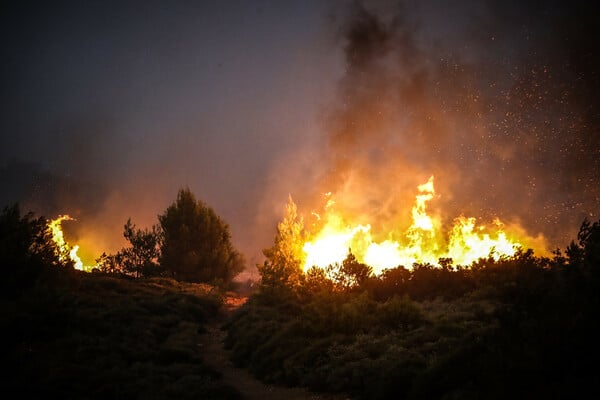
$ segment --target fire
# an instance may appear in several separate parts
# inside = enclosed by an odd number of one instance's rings
[[[365,226],[359,225],[353,228],[339,229],[332,226],[328,226],[319,234],[319,239],[313,242],[306,242],[302,248],[307,255],[305,265],[307,267],[315,265],[323,267],[338,262],[338,263],[346,257],[351,244],[357,236],[368,234],[370,230],[370,226]]]
[[[443,232],[441,217],[430,215],[427,211],[428,203],[435,198],[434,176],[425,183],[418,186],[418,193],[411,211],[411,224],[407,230],[400,233],[390,231],[384,241],[376,241],[369,225],[349,224],[342,214],[334,209],[335,202],[329,198],[324,215],[315,215],[321,224],[316,233],[309,233],[310,240],[304,243],[303,254],[299,255],[305,270],[313,266],[324,267],[336,263],[341,263],[351,251],[358,261],[372,266],[375,273],[402,265],[410,269],[416,263],[428,263],[437,266],[441,258],[451,258],[454,265],[467,266],[481,258],[492,257],[496,260],[514,255],[518,248],[535,243],[539,247],[540,239],[532,239],[518,229],[514,232],[506,230],[501,221],[496,219],[491,227],[478,225],[475,218],[462,216],[455,218],[446,236]],[[543,247],[534,250],[545,251]]]
[[[73,261],[75,269],[81,270],[87,272],[91,271],[94,266],[85,266],[77,253],[79,249],[78,245],[71,246],[66,242],[62,228],[62,221],[72,221],[76,220],[68,215],[60,215],[59,217],[48,222],[48,226],[52,233],[52,239],[60,250],[60,256],[61,261],[65,261],[65,254],[68,254],[69,259]]]

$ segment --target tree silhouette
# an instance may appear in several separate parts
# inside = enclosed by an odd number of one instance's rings
[[[124,272],[120,264],[116,254],[108,254],[105,252],[103,252],[100,257],[95,260],[97,270],[101,272],[108,273],[120,273]]]
[[[108,255],[104,252],[96,261],[96,265],[100,271],[110,273],[120,272],[135,276],[136,278],[160,275],[162,271],[158,262],[162,233],[159,225],[155,225],[150,229],[137,229],[130,218],[124,226],[123,235],[131,245],[122,249],[115,254]]]
[[[335,281],[340,287],[348,289],[356,288],[362,286],[373,273],[372,267],[358,261],[350,251],[339,267],[333,273]]]
[[[592,279],[598,285],[600,285],[600,220],[593,223],[586,219],[582,223],[577,238],[577,243],[573,240],[565,251],[568,264],[571,270],[576,271],[581,275],[582,279]]]
[[[176,200],[158,217],[163,234],[163,240],[161,246],[161,254],[159,260],[162,267],[176,279],[194,282],[229,282],[237,274],[243,270],[243,258],[233,247],[228,225],[209,207],[202,200],[197,200],[192,192],[187,188],[179,190]]]
[[[578,235],[579,245],[582,250],[583,256],[583,260],[589,268],[596,269],[596,270],[600,268],[600,221],[597,221],[592,224],[589,220],[585,219],[580,228]]]
[[[22,217],[18,204],[9,207],[5,207],[0,215],[0,265],[4,274],[2,281],[8,292],[18,291],[22,288],[32,285],[43,272],[50,267],[57,267],[72,268],[73,264],[66,251],[58,248],[52,239],[52,235],[45,218],[41,217],[35,218],[31,212]]]
[[[120,251],[117,255],[121,264],[126,272],[131,273],[138,277],[141,275],[148,276],[159,274],[158,267],[158,259],[160,251],[160,227],[156,225],[149,229],[136,229],[136,227],[129,218],[127,222],[124,226],[124,236],[129,242],[131,246]]]

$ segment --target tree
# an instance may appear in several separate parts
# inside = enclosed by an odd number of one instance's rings
[[[582,223],[578,235],[578,243],[571,241],[570,245],[566,248],[566,253],[569,264],[573,267],[583,267],[587,270],[592,271],[596,274],[600,274],[600,220],[592,223],[586,218]]]
[[[332,292],[334,289],[334,282],[328,276],[326,271],[322,268],[315,266],[308,269],[305,273],[305,278],[303,282],[303,287],[305,294],[309,295],[315,293],[322,291],[328,292]]]
[[[107,254],[103,252],[100,257],[95,260],[97,270],[101,272],[108,273],[117,273],[124,272],[120,265],[117,255],[113,254]]]
[[[282,221],[278,224],[273,246],[262,251],[266,258],[264,264],[257,267],[261,275],[263,285],[268,286],[286,285],[291,287],[295,286],[300,282],[303,273],[302,266],[302,257],[305,234],[304,230],[303,219],[297,213],[297,208],[290,195],[289,196],[285,215]]]
[[[115,254],[108,255],[104,253],[96,260],[96,264],[99,270],[103,272],[110,273],[120,272],[135,276],[136,278],[160,275],[161,271],[158,261],[160,253],[160,245],[162,234],[159,226],[155,225],[150,229],[137,229],[129,218],[124,227],[123,235],[131,245],[122,249]]]
[[[155,225],[150,229],[136,229],[136,227],[129,218],[127,222],[124,226],[124,236],[132,246],[123,249],[117,254],[117,258],[122,266],[125,272],[130,273],[138,277],[142,275],[147,276],[155,275],[159,274],[158,267],[158,259],[160,252],[160,239],[161,235],[159,226]]]
[[[217,281],[228,282],[244,268],[244,261],[240,253],[235,250],[231,242],[229,227],[216,213],[201,200],[197,200],[192,192],[187,188],[179,190],[176,201],[171,204],[162,215],[158,216],[163,235],[159,260],[162,267],[176,279],[195,282],[213,282]]]
[[[4,275],[2,282],[6,290],[13,292],[33,284],[46,269],[53,267],[73,268],[73,263],[65,249],[60,249],[54,242],[46,219],[42,217],[35,218],[31,212],[22,217],[18,204],[9,207],[5,207],[0,215],[0,266],[3,270]]]
[[[342,288],[350,289],[360,287],[366,282],[368,278],[372,276],[373,272],[372,268],[364,263],[360,263],[350,251],[347,256],[339,266],[333,270],[333,276],[336,283]]]
[[[585,219],[581,226],[578,234],[578,238],[583,255],[583,259],[587,266],[596,270],[600,268],[600,220],[595,222],[592,224],[589,220]]]

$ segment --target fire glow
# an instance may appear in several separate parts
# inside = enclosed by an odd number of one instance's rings
[[[523,233],[520,228],[510,232],[499,219],[494,220],[492,226],[478,225],[475,218],[462,216],[456,217],[446,236],[443,232],[441,218],[427,214],[427,204],[435,197],[434,180],[433,176],[425,183],[418,186],[418,193],[411,211],[411,226],[402,234],[389,233],[386,240],[380,241],[374,240],[370,225],[354,225],[346,223],[349,219],[335,209],[335,202],[329,199],[324,215],[316,215],[322,226],[316,233],[309,233],[309,240],[304,243],[302,259],[305,270],[314,266],[324,268],[329,265],[342,262],[350,251],[361,262],[371,266],[377,275],[385,269],[393,268],[401,265],[410,268],[416,263],[427,263],[438,266],[441,259],[451,259],[453,265],[467,266],[481,258],[493,257],[496,261],[502,257],[512,257],[521,247],[534,245],[536,251],[544,251],[539,239],[534,239]]]
[[[52,239],[60,251],[59,257],[61,261],[65,261],[66,254],[68,254],[69,259],[74,263],[74,268],[80,270],[88,272],[92,270],[95,266],[86,266],[78,255],[79,246],[77,245],[72,246],[65,240],[63,231],[62,230],[62,221],[74,221],[74,219],[68,215],[60,215],[59,217],[48,222],[48,226],[52,234]]]

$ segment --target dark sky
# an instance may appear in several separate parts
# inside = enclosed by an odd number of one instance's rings
[[[483,218],[497,217],[520,224],[533,235],[544,234],[551,248],[566,246],[585,217],[596,221],[600,212],[600,174],[598,33],[598,6],[590,2],[445,1],[363,2],[335,1],[118,1],[36,2],[20,1],[0,6],[1,105],[0,172],[3,205],[18,201],[26,208],[51,217],[66,212],[77,218],[69,233],[93,251],[116,251],[122,244],[122,226],[129,216],[140,226],[150,226],[185,185],[211,206],[230,224],[235,244],[245,253],[249,266],[260,261],[260,249],[269,246],[289,193],[305,211],[318,205],[326,191],[338,195],[343,206],[368,214],[374,226],[393,223],[396,215],[410,207],[416,186],[435,174],[439,205],[450,219],[462,213]]]

